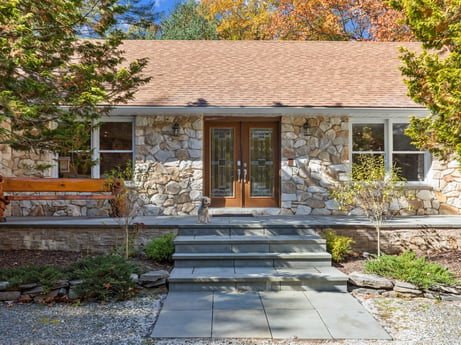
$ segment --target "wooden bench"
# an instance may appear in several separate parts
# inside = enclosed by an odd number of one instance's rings
[[[4,177],[0,176],[0,222],[5,222],[4,211],[7,205],[13,200],[110,200],[111,210],[111,216],[115,217],[123,215],[125,202],[124,197],[125,189],[123,181],[116,180],[111,183],[104,179],[64,178],[39,178],[17,177]],[[33,194],[15,194],[18,193],[27,193],[35,193]],[[40,193],[56,193],[54,194],[38,194]],[[16,193],[6,195],[4,193]]]

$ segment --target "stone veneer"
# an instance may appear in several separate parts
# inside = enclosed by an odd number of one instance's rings
[[[136,175],[135,182],[140,193],[139,201],[140,215],[182,215],[195,214],[202,195],[203,185],[203,116],[137,116],[135,124],[136,130]],[[281,116],[281,208],[268,210],[272,214],[293,215],[331,215],[340,214],[333,200],[329,200],[329,189],[335,181],[347,179],[347,170],[349,162],[349,125],[347,116],[330,117],[320,115],[311,117],[297,116]],[[408,193],[412,198],[397,201],[390,206],[396,213],[424,215],[437,214],[459,214],[461,209],[461,172],[456,162],[444,163],[434,159],[429,174],[431,185],[423,184],[408,185]],[[12,202],[5,215],[33,215],[108,216],[109,206],[107,202],[83,201],[76,200],[71,202],[57,201],[34,201]],[[39,170],[33,167],[53,162],[51,155],[34,156],[33,154],[13,151],[4,145],[0,145],[1,168],[0,173],[6,176],[51,176],[51,169]],[[179,136],[173,136],[171,127],[174,122],[179,124]],[[359,210],[353,210],[351,214],[359,214]],[[308,128],[303,128],[307,120]]]
[[[202,197],[202,184],[203,165],[202,161],[203,149],[203,122],[201,116],[138,116],[136,120],[136,180],[144,205],[144,215],[185,215],[194,213]],[[180,131],[177,137],[172,136],[171,126],[175,122],[179,124]]]

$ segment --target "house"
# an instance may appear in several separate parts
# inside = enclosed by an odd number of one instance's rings
[[[92,143],[98,164],[85,172],[88,176],[99,177],[112,168],[132,160],[138,175],[137,183],[140,188],[144,215],[194,215],[202,195],[211,196],[213,208],[248,208],[260,213],[290,215],[333,215],[338,213],[335,203],[329,199],[329,187],[336,181],[344,179],[356,154],[384,154],[387,166],[398,165],[407,181],[408,191],[417,197],[401,201],[392,207],[411,214],[459,214],[461,209],[461,175],[456,162],[444,163],[413,147],[403,132],[411,116],[426,116],[428,111],[410,99],[399,70],[398,47],[403,46],[416,50],[419,43],[287,41],[126,41],[123,48],[129,59],[147,57],[151,59],[145,73],[153,78],[142,87],[129,104],[117,107],[92,136]],[[33,168],[38,163],[54,162],[50,155],[38,157],[1,147],[1,174],[8,176],[34,175],[59,176],[57,167],[40,172]],[[80,201],[69,205],[50,205],[41,213],[99,215],[104,211]],[[27,215],[38,206],[29,202],[25,205],[12,205],[10,213]]]

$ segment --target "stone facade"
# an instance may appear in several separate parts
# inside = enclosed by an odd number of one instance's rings
[[[136,174],[135,181],[139,189],[144,206],[144,215],[185,215],[194,213],[202,197],[203,149],[203,122],[200,116],[142,116],[136,118]],[[178,137],[172,136],[172,123],[178,123],[180,130]]]
[[[461,250],[461,230],[457,227],[451,228],[433,228],[429,227],[425,228],[407,228],[401,227],[399,228],[383,226],[380,232],[381,242],[381,251],[387,254],[397,254],[409,250],[426,255],[431,253],[457,250]],[[329,228],[317,229],[319,233],[329,230],[334,231],[337,235],[351,237],[354,241],[351,248],[356,252],[361,253],[365,251],[375,253],[377,248],[377,231],[372,227],[357,227]]]
[[[136,161],[134,182],[140,193],[137,205],[140,215],[184,215],[195,214],[202,195],[203,185],[203,116],[181,115],[174,116],[148,115],[138,115],[135,119],[135,143]],[[347,171],[349,164],[349,116],[324,116],[320,114],[309,116],[281,116],[281,208],[268,210],[270,214],[293,215],[333,215],[340,214],[334,201],[329,199],[329,189],[335,182],[347,179]],[[410,198],[400,200],[389,206],[397,213],[409,215],[459,214],[461,209],[461,172],[456,162],[444,163],[434,160],[429,173],[430,184],[409,184],[407,192]],[[84,201],[34,201],[12,202],[5,215],[30,215],[107,216],[109,212],[108,202]],[[7,176],[37,176],[50,177],[54,171],[46,165],[54,163],[50,154],[36,156],[32,154],[13,151],[4,145],[0,145],[0,154],[2,164],[0,174]],[[173,135],[172,126],[176,122],[179,126],[179,134]],[[354,210],[352,214],[360,214],[359,210]]]
[[[329,199],[328,188],[333,185],[334,181],[345,178],[348,159],[348,117],[330,117],[318,116],[313,118],[297,117],[282,117],[282,131],[281,135],[282,147],[282,193],[281,197],[282,203],[281,214],[289,214],[306,215],[310,214],[319,215],[332,215],[336,210],[334,202]]]

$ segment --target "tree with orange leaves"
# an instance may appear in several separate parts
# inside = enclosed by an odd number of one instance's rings
[[[334,0],[279,0],[277,8],[273,15],[271,30],[273,36],[280,39],[303,40],[368,40],[391,41],[404,41],[412,39],[412,33],[403,22],[404,17],[403,13],[390,8],[386,3],[380,0]]]
[[[202,0],[200,3],[200,10],[207,19],[217,21],[218,25],[216,30],[221,39],[230,40],[250,40],[273,39],[269,30],[271,18],[275,10],[276,0]]]
[[[391,8],[383,0],[256,0],[201,0],[200,11],[209,19],[217,21],[217,32],[221,39],[247,39],[251,40],[260,39],[307,40],[368,40],[391,41],[406,41],[414,39],[412,33],[404,23],[404,16],[402,12]]]

